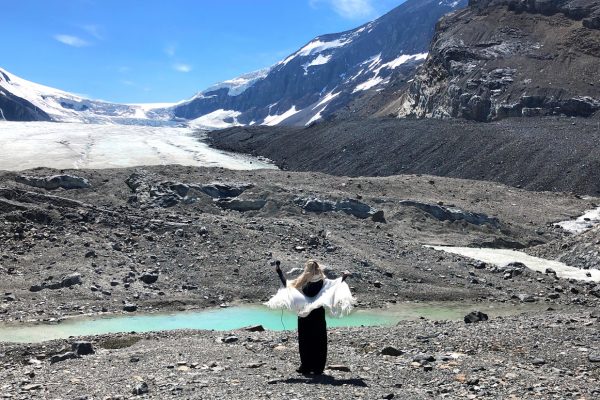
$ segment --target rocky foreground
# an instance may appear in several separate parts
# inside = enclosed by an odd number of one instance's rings
[[[168,398],[203,399],[387,399],[478,398],[501,399],[593,399],[600,395],[600,354],[597,312],[582,310],[568,314],[550,311],[535,316],[500,318],[468,325],[463,322],[405,321],[392,328],[358,328],[329,330],[329,366],[323,376],[302,376],[295,372],[299,362],[296,338],[294,332],[188,332],[118,335],[91,338],[91,343],[79,344],[82,356],[61,361],[56,355],[71,349],[72,341],[59,341],[31,346],[0,345],[0,361],[3,365],[0,375],[0,388],[3,398],[87,399]]]
[[[322,262],[333,277],[348,268],[353,274],[349,281],[361,307],[375,308],[403,301],[451,301],[519,303],[532,302],[556,311],[515,317],[495,318],[480,323],[418,321],[404,322],[393,328],[338,329],[330,331],[330,369],[324,377],[314,379],[295,375],[298,359],[294,332],[184,332],[87,338],[91,344],[69,353],[73,340],[36,345],[0,345],[0,392],[4,398],[126,398],[144,395],[155,398],[376,398],[489,397],[592,398],[598,389],[596,308],[600,294],[597,284],[559,279],[553,273],[537,274],[518,264],[501,268],[426,248],[428,244],[520,248],[547,247],[571,237],[553,224],[581,215],[598,201],[564,193],[531,192],[488,182],[414,175],[379,178],[341,178],[322,174],[279,171],[245,171],[169,166],[111,170],[61,171],[42,169],[0,175],[0,319],[13,325],[33,321],[56,321],[79,315],[106,315],[196,309],[238,303],[256,303],[267,299],[279,285],[271,263],[278,258],[287,273],[313,257]]]

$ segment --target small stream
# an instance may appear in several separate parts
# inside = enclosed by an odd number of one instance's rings
[[[278,331],[283,330],[293,330],[297,328],[297,318],[294,314],[269,309],[261,305],[246,305],[226,308],[212,309],[195,312],[183,312],[160,314],[134,315],[67,319],[57,324],[8,324],[0,325],[0,342],[35,343],[78,336],[98,335],[112,333],[166,331],[189,329],[227,331],[261,324],[265,329]],[[429,302],[425,303],[401,303],[391,305],[387,308],[378,310],[357,310],[347,317],[339,319],[328,317],[328,327],[392,326],[403,320],[413,320],[422,317],[434,320],[462,320],[465,315],[474,310],[482,311],[493,317],[514,315],[526,312],[544,310],[547,306],[543,304]]]
[[[585,270],[567,265],[562,262],[535,257],[519,251],[503,249],[477,248],[442,246],[425,246],[437,250],[459,255],[473,259],[500,266],[504,266],[513,262],[520,262],[530,269],[539,272],[544,273],[549,268],[555,271],[558,277],[568,279],[574,279],[584,281],[600,282],[600,270]]]

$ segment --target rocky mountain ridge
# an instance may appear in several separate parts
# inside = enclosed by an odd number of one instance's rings
[[[600,95],[598,95],[600,55],[600,4],[594,0],[471,0],[468,8],[443,18],[438,25],[427,60],[419,70],[409,89],[400,99],[386,107],[383,113],[406,117],[463,118],[478,121],[489,121],[510,117],[560,115],[590,117],[600,110]]]
[[[216,85],[173,109],[175,117],[190,120],[196,119],[196,124],[207,126],[218,124],[219,127],[237,125],[307,125],[330,115],[366,93],[383,88],[396,82],[409,80],[425,58],[428,45],[433,34],[436,21],[443,15],[465,6],[466,0],[409,0],[382,17],[350,31],[319,36],[285,59],[268,69]]]

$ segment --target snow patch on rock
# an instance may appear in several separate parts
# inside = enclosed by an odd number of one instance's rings
[[[273,126],[280,124],[280,123],[301,111],[302,110],[297,110],[295,106],[292,106],[291,108],[282,114],[278,115],[270,115],[265,118],[262,124],[262,125]]]
[[[211,130],[214,129],[223,129],[231,127],[240,125],[236,119],[241,115],[241,112],[230,110],[220,109],[193,120],[189,122],[189,126],[194,128],[207,129]]]

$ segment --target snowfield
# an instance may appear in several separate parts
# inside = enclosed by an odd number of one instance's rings
[[[190,128],[137,126],[131,125],[100,125],[73,123],[31,122],[10,122],[0,121],[0,170],[11,170],[16,171],[39,167],[66,168],[118,168],[147,165],[160,165],[177,164],[193,166],[221,167],[238,170],[246,170],[266,168],[275,169],[273,165],[263,160],[248,156],[224,152],[211,148],[200,140],[198,132]]]

